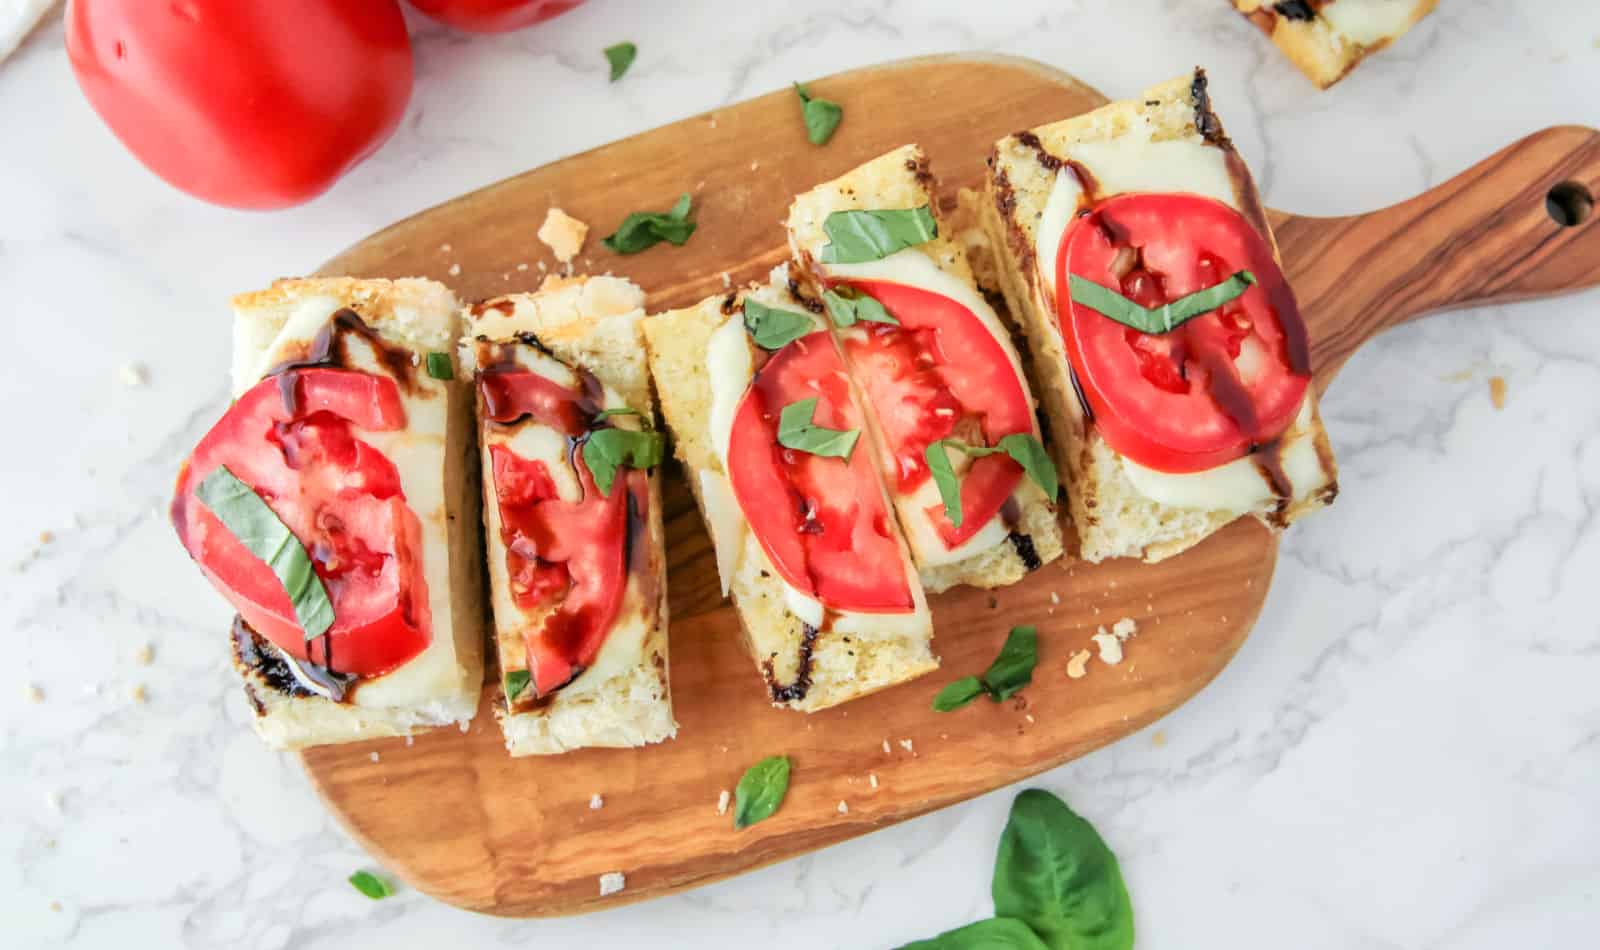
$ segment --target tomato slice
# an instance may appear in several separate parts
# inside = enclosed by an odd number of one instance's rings
[[[1057,310],[1067,354],[1100,433],[1117,452],[1148,468],[1175,473],[1204,471],[1236,459],[1282,434],[1297,415],[1310,380],[1307,334],[1298,306],[1267,241],[1241,214],[1219,201],[1192,194],[1129,193],[1107,199],[1073,221],[1062,243],[1057,263]],[[1232,302],[1161,335],[1143,334],[1071,299],[1068,276],[1075,275],[1114,290],[1146,307],[1155,307],[1219,283],[1241,270],[1251,270],[1257,283]]]
[[[544,613],[540,622],[528,625],[523,634],[531,688],[517,698],[526,702],[554,692],[592,665],[622,609],[627,580],[630,519],[642,524],[648,513],[649,495],[647,474],[636,470],[620,470],[608,496],[600,493],[578,449],[597,410],[592,401],[532,371],[494,369],[479,374],[479,391],[487,420],[504,425],[535,424],[552,428],[570,439],[569,458],[580,479],[583,494],[579,502],[562,501],[544,460],[523,458],[502,443],[489,446],[494,483],[513,601],[525,611]]]
[[[896,613],[914,610],[914,602],[900,549],[890,530],[890,519],[870,452],[860,443],[847,459],[823,457],[781,446],[776,435],[783,407],[806,398],[818,398],[812,421],[819,426],[843,430],[863,428],[861,411],[853,402],[843,362],[827,331],[816,331],[779,349],[756,375],[735,413],[729,449],[729,476],[737,502],[775,569],[797,590],[838,611]]]
[[[426,648],[431,639],[431,617],[422,560],[421,524],[406,502],[397,468],[386,456],[360,438],[360,433],[402,430],[406,415],[394,380],[344,369],[296,369],[262,380],[238,399],[200,442],[180,471],[171,515],[180,540],[203,571],[249,626],[290,655],[342,672],[374,677],[399,667]],[[269,566],[250,552],[194,494],[201,481],[222,465],[255,490],[307,550],[334,606],[334,623],[325,635],[307,642],[287,594]]]
[[[1035,431],[1029,399],[1009,355],[975,313],[951,298],[917,287],[884,281],[852,280],[843,282],[877,299],[901,325],[862,322],[842,338],[895,465],[893,476],[898,493],[910,494],[930,478],[925,453],[932,441],[953,437],[971,444],[993,446],[1004,436]],[[940,504],[925,509],[945,546],[953,548],[971,538],[994,517],[1024,475],[1021,466],[1007,455],[993,455],[973,460],[961,477],[962,526],[951,524]]]

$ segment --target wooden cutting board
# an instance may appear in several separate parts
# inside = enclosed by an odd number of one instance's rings
[[[1257,618],[1273,574],[1277,540],[1253,520],[1239,521],[1193,550],[1163,564],[1059,562],[998,593],[963,588],[932,598],[940,672],[810,717],[769,707],[759,673],[740,647],[734,610],[722,603],[710,545],[675,464],[665,470],[671,624],[671,678],[679,738],[638,750],[585,750],[557,757],[510,759],[486,704],[468,730],[315,749],[302,754],[311,781],[343,824],[385,867],[426,893],[463,908],[514,917],[571,914],[672,893],[797,855],[966,799],[1061,764],[1151,723],[1205,686],[1233,656]],[[924,145],[949,205],[959,187],[978,185],[990,144],[1006,133],[1094,109],[1106,99],[1066,74],[1030,61],[1000,57],[937,56],[857,70],[814,82],[810,91],[844,104],[846,120],[826,148],[806,143],[795,95],[787,90],[697,116],[532,171],[414,216],[357,244],[324,267],[323,273],[381,277],[422,275],[449,283],[466,299],[534,289],[554,260],[534,237],[548,207],[559,206],[594,227],[581,270],[627,275],[649,291],[651,310],[680,306],[764,275],[786,255],[780,222],[793,195],[904,142]],[[1445,308],[1552,294],[1600,283],[1600,230],[1587,215],[1586,195],[1600,194],[1600,134],[1570,126],[1535,134],[1416,199],[1381,211],[1341,219],[1272,214],[1285,265],[1310,324],[1319,385],[1324,387],[1356,347],[1388,326]],[[980,700],[952,715],[931,712],[931,697],[948,681],[986,668],[1013,624],[1040,629],[1040,661],[1031,687],[1004,705]],[[618,258],[598,244],[630,211],[667,209],[684,190],[693,193],[699,229],[687,245]],[[780,752],[793,758],[795,778],[776,816],[741,832],[715,806],[750,763]],[[1065,664],[1098,628],[1124,616],[1140,624],[1123,663],[1071,681]],[[602,899],[597,879],[612,870],[626,873],[626,890]],[[1244,106],[1224,100],[1217,104],[1224,119]]]

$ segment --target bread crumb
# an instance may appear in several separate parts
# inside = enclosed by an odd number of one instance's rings
[[[604,805],[604,801],[603,797],[600,793],[596,792],[591,795],[589,802],[589,808],[592,810],[600,810]]]
[[[548,269],[547,265],[542,261],[538,261],[537,266],[541,273],[547,273]]]
[[[1504,377],[1496,375],[1490,378],[1488,382],[1491,402],[1496,410],[1504,409],[1506,403],[1507,385]]]
[[[462,270],[459,263],[452,263],[448,269],[448,274],[451,276],[459,276]]]
[[[1060,605],[1060,595],[1056,592],[1052,591],[1050,595],[1050,600],[1053,605]]]
[[[749,167],[752,172],[759,170],[759,161],[752,161]]]
[[[446,254],[450,253],[452,250],[452,245],[449,243],[444,243],[439,246],[439,253]]]
[[[581,249],[589,231],[588,225],[569,215],[560,208],[553,207],[548,210],[546,218],[537,233],[539,240],[548,246],[561,264],[569,264],[577,255]]]
[[[889,740],[885,738],[882,743],[882,748],[885,755],[892,754],[892,751]]]
[[[53,790],[46,793],[46,802],[49,808],[54,812],[60,814],[63,810],[63,800],[61,792]]]
[[[625,889],[626,884],[625,875],[621,872],[607,872],[599,876],[599,896],[606,897],[618,893]]]
[[[1124,617],[1113,624],[1111,631],[1119,641],[1124,641],[1135,635],[1138,629],[1138,624],[1132,617]]]
[[[879,780],[875,773],[869,773],[869,784],[873,789],[877,789],[879,786]]]
[[[147,692],[144,684],[134,684],[129,691],[130,700],[141,705],[147,701]]]
[[[119,378],[124,385],[131,388],[141,387],[148,382],[148,374],[146,369],[140,362],[129,362],[123,364],[119,370]]]
[[[464,734],[469,733],[471,726],[471,720],[462,720],[458,722],[459,731]]]
[[[1090,650],[1079,650],[1072,655],[1068,662],[1067,671],[1069,678],[1079,679],[1085,676],[1087,671],[1087,664],[1091,656]]]
[[[525,262],[517,264],[516,269],[519,272],[525,272],[529,269],[529,265]]]
[[[153,661],[154,656],[153,645],[147,642],[142,644],[135,650],[133,658],[138,665],[145,666],[149,666]]]
[[[722,286],[726,289],[731,288],[732,284],[731,277],[728,272],[724,271],[720,275]]]
[[[60,912],[62,909],[62,905],[60,901],[56,900],[52,900],[49,904],[49,909],[53,912]]]
[[[376,751],[369,753],[369,760],[374,763],[380,762],[380,753]]]
[[[1035,717],[1031,714],[1026,714],[1025,717],[1026,721],[1031,724],[1036,722]]]
[[[41,703],[45,699],[43,690],[38,686],[34,684],[27,684],[24,689],[24,697],[31,703]]]
[[[415,737],[409,734],[404,737],[406,746],[410,747],[414,745]]]
[[[1166,746],[1167,738],[1165,732],[1161,730],[1156,730],[1151,737],[1152,745],[1158,748]]]
[[[731,796],[729,790],[725,789],[720,791],[717,806],[717,815],[726,815],[729,806]]]
[[[1113,634],[1107,632],[1102,626],[1097,633],[1091,638],[1098,648],[1100,660],[1109,665],[1116,665],[1122,661],[1123,653],[1120,640]]]
[[[840,800],[837,807],[838,813],[842,815],[848,814],[849,810],[847,802],[843,800]]]
[[[914,750],[913,741],[909,739],[903,739],[899,741],[899,745],[906,751],[914,755],[915,754]]]
[[[39,532],[38,539],[40,544],[50,544],[55,540],[55,536],[52,531],[47,530]]]

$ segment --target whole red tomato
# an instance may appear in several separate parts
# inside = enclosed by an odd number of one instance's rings
[[[484,33],[494,33],[519,29],[553,17],[580,5],[584,0],[408,0],[415,8],[440,21],[462,30]]]
[[[148,168],[176,187],[206,201],[237,208],[270,209],[299,204],[322,193],[353,166],[374,152],[396,129],[410,97],[413,75],[411,47],[398,0],[70,0],[67,13],[67,48],[80,88],[113,132]]]

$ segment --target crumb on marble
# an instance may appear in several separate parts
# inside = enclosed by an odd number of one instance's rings
[[[135,651],[133,657],[137,664],[143,666],[148,666],[152,664],[154,657],[154,649],[151,643],[147,642],[140,645]]]
[[[1497,410],[1503,409],[1506,404],[1507,386],[1505,378],[1497,375],[1491,377],[1488,381],[1489,392],[1492,405]]]
[[[141,683],[136,683],[129,689],[129,696],[132,701],[137,704],[143,704],[147,702],[148,696],[145,685]]]
[[[58,814],[63,812],[63,797],[61,792],[56,790],[52,790],[46,793],[46,802],[49,808],[54,812]]]
[[[1083,649],[1075,652],[1070,658],[1067,667],[1067,675],[1073,679],[1081,679],[1086,675],[1088,662],[1091,656],[1090,650]]]
[[[63,908],[62,903],[58,900],[52,900],[49,904],[49,909],[53,912],[60,912]]]
[[[42,689],[38,685],[29,683],[24,687],[24,697],[31,703],[43,703],[45,695]]]
[[[123,385],[132,388],[143,387],[148,381],[148,371],[142,363],[131,361],[123,364],[119,369],[119,378]]]
[[[1152,745],[1158,748],[1164,747],[1167,742],[1167,736],[1163,730],[1157,730],[1151,734]]]
[[[55,540],[55,536],[53,532],[49,530],[43,530],[38,536],[38,540],[40,544],[50,544]]]
[[[621,872],[607,872],[599,876],[599,896],[606,897],[624,891],[626,884],[625,875]]]
[[[717,815],[726,815],[730,802],[731,796],[729,789],[722,789],[719,794],[717,805]]]
[[[589,808],[592,810],[600,810],[604,805],[604,798],[600,793],[596,792],[591,795],[589,802]]]

